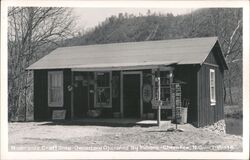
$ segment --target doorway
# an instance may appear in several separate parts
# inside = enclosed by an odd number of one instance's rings
[[[74,114],[74,118],[82,118],[86,117],[89,106],[89,97],[90,99],[89,92],[88,75],[88,73],[86,72],[75,72],[74,75],[74,79],[73,100],[74,109],[73,114]]]
[[[141,93],[141,85],[142,81],[141,72],[125,72],[127,73],[123,73],[123,81],[122,85],[123,91],[122,95],[123,107],[123,116],[126,118],[140,118],[142,114],[142,110]]]

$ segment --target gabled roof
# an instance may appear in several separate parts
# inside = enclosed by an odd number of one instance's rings
[[[27,68],[28,70],[45,69],[80,69],[84,70],[99,69],[103,69],[107,68],[112,69],[126,69],[140,67],[149,67],[162,65],[179,64],[202,64],[205,60],[216,43],[217,41],[217,37],[207,37],[205,38],[193,38],[170,40],[150,41],[136,42],[116,43],[106,44],[88,45],[82,46],[64,47],[58,48],[47,55]],[[222,52],[218,52],[218,54],[222,54]],[[223,58],[223,55],[218,56]],[[226,65],[226,62],[221,64]],[[222,61],[225,62],[224,57]],[[223,67],[227,68],[226,66]]]

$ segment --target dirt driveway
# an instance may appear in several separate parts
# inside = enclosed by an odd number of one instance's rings
[[[28,122],[26,123],[9,123],[9,147],[10,151],[230,151],[242,151],[242,137],[233,135],[214,133],[216,132],[209,131],[202,129],[198,129],[189,124],[183,125],[179,125],[179,128],[183,129],[183,132],[173,132],[167,131],[167,127],[158,128],[157,126],[144,127],[136,125],[132,126],[120,126],[77,124],[52,124],[49,122]]]

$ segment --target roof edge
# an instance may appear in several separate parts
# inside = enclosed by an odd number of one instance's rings
[[[217,36],[216,39],[216,40],[211,48],[211,49],[208,54],[200,64],[201,65],[203,65],[207,58],[211,52],[216,46],[216,44],[218,44],[220,52],[218,55],[222,61],[223,65],[222,63],[224,70],[228,70],[228,66],[222,52],[221,47]]]
[[[200,65],[202,65],[204,63],[211,52],[215,45],[218,40],[218,37],[213,37],[215,38],[216,38],[216,39],[213,45],[209,51],[206,57],[201,61]]]

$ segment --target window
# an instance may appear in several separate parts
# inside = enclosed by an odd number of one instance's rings
[[[96,107],[111,107],[111,73],[109,72],[96,72]]]
[[[210,99],[211,105],[215,105],[216,104],[216,100],[215,87],[215,70],[214,69],[210,69]]]
[[[161,91],[161,96],[160,96],[163,103],[163,106],[168,105],[169,105],[170,101],[170,72],[168,71],[160,71]],[[154,90],[155,96],[154,96],[157,100],[158,94],[158,82],[155,82],[154,86],[155,90],[155,92]]]
[[[48,106],[51,107],[62,107],[63,105],[63,71],[49,71],[48,74]]]

